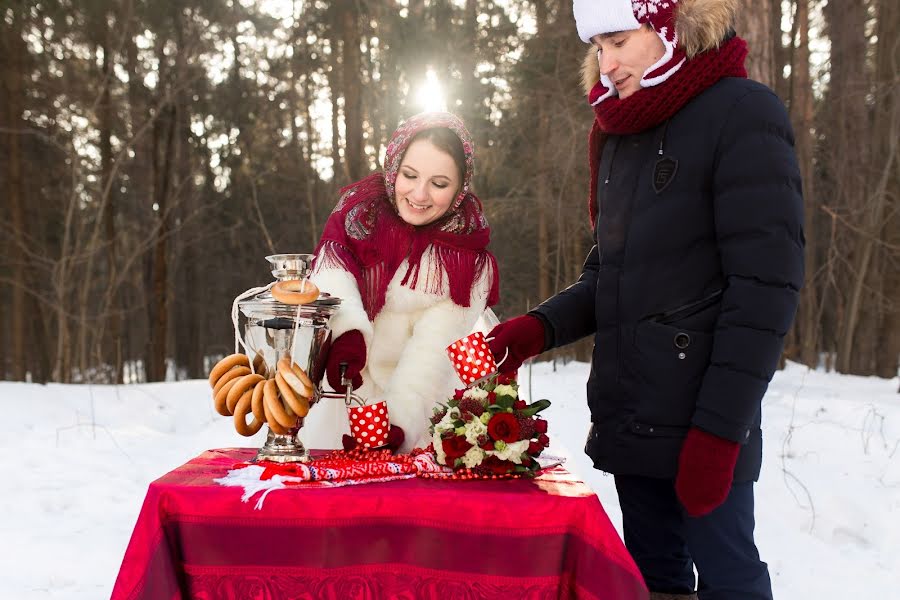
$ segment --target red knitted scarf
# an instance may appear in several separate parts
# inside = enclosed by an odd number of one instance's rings
[[[384,175],[378,172],[342,189],[340,200],[326,223],[322,237],[316,250],[316,268],[338,267],[351,273],[356,280],[368,318],[373,320],[384,306],[387,287],[404,260],[409,262],[401,284],[436,294],[444,293],[448,288],[452,301],[459,306],[469,306],[473,287],[483,274],[492,278],[487,301],[488,306],[496,304],[499,297],[499,276],[495,257],[486,249],[490,238],[490,229],[484,217],[482,205],[475,195],[467,192],[458,207],[434,223],[419,227],[408,224],[398,215],[386,191]],[[422,257],[431,246],[432,270],[424,273],[420,267]]]
[[[744,62],[748,52],[746,42],[738,37],[733,37],[719,47],[702,53],[687,61],[671,78],[657,86],[642,88],[624,100],[615,97],[609,98],[594,107],[595,119],[589,138],[589,156],[591,172],[589,211],[592,230],[596,225],[598,172],[601,153],[608,135],[625,135],[638,133],[657,126],[672,117],[692,99],[721,79],[727,77],[747,77]]]

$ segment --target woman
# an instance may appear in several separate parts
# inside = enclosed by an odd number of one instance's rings
[[[317,250],[312,278],[321,290],[343,299],[340,308],[330,321],[332,342],[326,363],[326,377],[331,387],[342,392],[341,363],[357,394],[370,401],[387,400],[391,423],[400,427],[406,436],[400,451],[407,451],[424,439],[435,404],[445,400],[459,384],[445,351],[446,346],[470,332],[481,313],[498,299],[499,284],[496,260],[487,249],[490,233],[480,201],[470,190],[474,161],[472,139],[459,118],[449,113],[423,113],[410,118],[394,133],[386,150],[385,169],[343,189],[339,202],[327,222]],[[303,438],[310,447],[333,447],[348,430],[346,411],[340,403],[327,400],[310,413]]]

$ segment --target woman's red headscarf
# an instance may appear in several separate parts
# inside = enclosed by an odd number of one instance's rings
[[[448,289],[453,302],[461,306],[469,306],[473,287],[482,276],[490,277],[490,289],[487,300],[488,307],[497,303],[499,295],[499,275],[495,258],[487,249],[490,238],[490,230],[480,201],[470,190],[474,166],[474,147],[469,133],[459,118],[449,113],[431,112],[413,116],[394,132],[387,148],[384,171],[375,173],[342,189],[340,199],[328,220],[316,251],[315,270],[337,266],[355,276],[367,316],[372,320],[384,306],[387,287],[405,258],[408,265],[401,284],[416,289],[420,276],[424,278],[423,291],[439,294]],[[417,227],[404,222],[396,211],[394,188],[400,164],[407,148],[418,133],[435,128],[448,128],[460,138],[465,156],[465,172],[460,190],[447,213],[433,223]],[[422,259],[427,249],[432,253],[431,272],[421,274]]]

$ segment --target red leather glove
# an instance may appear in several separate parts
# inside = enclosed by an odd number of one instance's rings
[[[366,363],[366,345],[362,333],[358,330],[351,330],[341,335],[332,342],[326,362],[326,375],[331,388],[340,393],[346,392],[346,387],[341,382],[341,363],[346,363],[347,367],[344,374],[346,378],[351,380],[354,389],[359,388],[362,384],[361,372]]]
[[[539,318],[526,314],[497,325],[487,336],[489,347],[497,362],[504,361],[499,366],[501,373],[514,375],[524,361],[542,352],[545,344],[545,331],[543,323]],[[508,355],[503,359],[508,349]]]
[[[678,471],[675,483],[676,494],[690,516],[696,517],[708,514],[726,500],[732,485],[734,470],[740,450],[740,445],[692,426],[688,433],[680,452]]]

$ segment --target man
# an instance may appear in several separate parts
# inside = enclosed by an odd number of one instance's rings
[[[594,346],[587,393],[592,422],[585,450],[597,468],[614,474],[622,511],[625,542],[642,572],[653,598],[772,599],[767,565],[760,560],[754,540],[753,484],[761,470],[761,400],[775,369],[796,308],[803,275],[802,197],[791,128],[782,103],[766,86],[745,79],[746,43],[731,30],[737,0],[574,0],[574,13],[580,38],[592,45],[583,69],[585,88],[596,115],[590,137],[590,216],[595,242],[578,281],[529,313],[495,327],[490,349],[499,357],[510,351],[503,368],[514,371],[528,357],[593,334]]]

